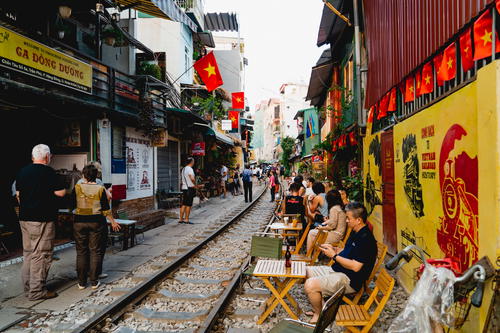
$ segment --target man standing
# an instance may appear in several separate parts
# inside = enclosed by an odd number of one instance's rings
[[[194,197],[196,193],[195,182],[195,174],[193,169],[194,163],[194,157],[188,157],[186,163],[185,167],[181,171],[181,179],[182,201],[180,209],[180,216],[179,223],[193,224],[189,220],[191,208],[192,206]]]
[[[244,189],[245,202],[252,202],[252,170],[250,170],[249,164],[246,164],[242,174],[243,187]]]
[[[227,189],[228,181],[228,172],[229,172],[228,168],[224,165],[222,165],[220,170],[221,176],[221,182],[223,190],[223,198],[226,198]]]
[[[29,300],[48,299],[57,297],[57,293],[46,289],[46,280],[52,260],[55,231],[55,223],[57,212],[57,204],[56,197],[64,197],[66,190],[54,170],[48,166],[51,158],[50,149],[47,145],[39,144],[32,149],[32,159],[33,163],[21,169],[16,179],[16,194],[20,207],[19,217],[23,241],[23,254],[24,258],[22,270],[22,277],[25,295]]]
[[[376,241],[372,233],[366,224],[367,213],[366,209],[361,203],[355,202],[351,202],[345,208],[348,225],[353,230],[343,249],[335,247],[329,244],[322,244],[320,248],[325,255],[334,259],[335,263],[332,265],[333,273],[323,276],[307,278],[304,287],[313,309],[311,323],[315,323],[318,319],[322,308],[323,297],[330,296],[334,294],[344,286],[346,294],[357,292],[369,277],[376,261],[377,249]]]

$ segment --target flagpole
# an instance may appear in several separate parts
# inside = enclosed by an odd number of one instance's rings
[[[192,68],[193,68],[196,62],[192,62],[194,63],[180,75],[176,80],[172,82],[172,86],[173,85]]]

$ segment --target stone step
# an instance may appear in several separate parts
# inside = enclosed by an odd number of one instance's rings
[[[210,299],[215,298],[219,295],[220,295],[220,292],[216,292],[203,294],[199,293],[200,294],[192,293],[179,293],[173,292],[169,290],[163,289],[162,289],[157,292],[158,297],[166,297],[171,299],[180,300],[192,301],[196,301],[200,300],[201,301]]]
[[[229,315],[230,318],[235,319],[251,320],[255,318],[255,317],[259,317],[263,312],[263,309],[264,308],[260,307],[256,309],[245,309],[239,308],[235,309],[233,313]]]
[[[227,333],[259,333],[262,331],[259,329],[240,328],[238,327],[229,327],[226,332]]]
[[[248,298],[268,298],[270,295],[271,294],[269,290],[251,289],[246,289],[242,295],[241,296],[241,297]]]
[[[197,320],[201,320],[208,314],[209,310],[205,310],[194,312],[160,312],[156,311],[146,308],[142,308],[133,312],[134,317],[141,319],[145,319],[153,321],[158,321],[162,322],[164,321],[183,322]]]

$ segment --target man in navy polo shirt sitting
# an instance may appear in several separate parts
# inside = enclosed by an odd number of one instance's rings
[[[367,210],[361,203],[355,202],[350,202],[345,208],[348,225],[353,230],[343,249],[327,244],[321,244],[321,250],[325,255],[336,260],[332,267],[334,272],[328,275],[308,278],[305,283],[304,287],[313,309],[313,316],[310,322],[314,323],[317,321],[322,308],[323,297],[330,296],[334,294],[344,286],[346,294],[358,292],[363,284],[368,278],[375,264],[377,252],[377,244],[372,233],[366,224],[367,214]]]

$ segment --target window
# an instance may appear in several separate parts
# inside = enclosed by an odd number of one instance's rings
[[[275,119],[279,119],[280,117],[280,107],[278,104],[276,107],[275,105],[274,111]]]
[[[124,145],[125,137],[125,130],[123,127],[119,126],[113,126],[112,129],[112,158],[115,159],[124,159],[125,155],[125,149]]]

